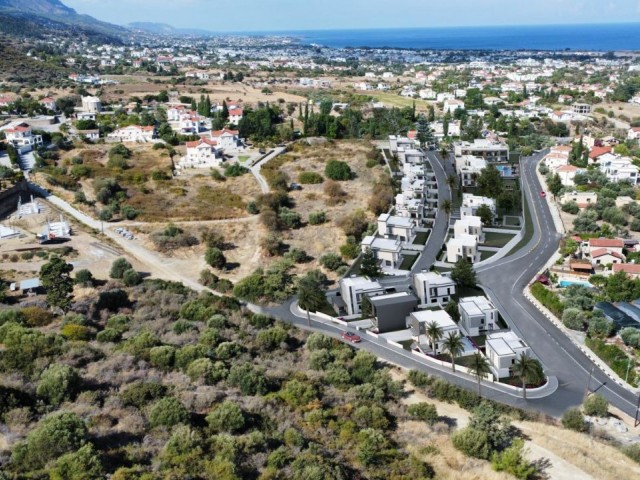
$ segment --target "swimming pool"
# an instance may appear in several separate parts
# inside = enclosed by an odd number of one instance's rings
[[[574,285],[580,285],[588,288],[592,288],[594,286],[587,282],[575,281],[565,280],[561,280],[559,283],[559,287],[564,288]]]
[[[513,170],[511,166],[503,165],[497,165],[496,167],[499,171],[502,176],[512,176]]]

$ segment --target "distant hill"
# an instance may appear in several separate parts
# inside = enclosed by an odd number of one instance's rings
[[[119,42],[122,38],[130,33],[128,29],[120,26],[100,21],[88,15],[80,15],[74,9],[67,6],[58,0],[0,0],[0,32],[13,36],[32,37],[38,38],[44,34],[53,33],[74,37],[82,36],[99,41]]]
[[[208,30],[184,28],[177,28],[167,24],[150,22],[135,22],[127,24],[129,28],[140,31],[160,35],[183,36],[187,35],[208,36],[216,35],[216,33]]]

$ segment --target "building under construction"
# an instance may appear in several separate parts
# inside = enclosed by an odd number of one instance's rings
[[[53,241],[59,241],[69,239],[72,233],[70,225],[66,221],[65,222],[61,214],[59,222],[52,222],[48,221],[44,227],[42,232],[36,236],[39,242],[42,243]]]

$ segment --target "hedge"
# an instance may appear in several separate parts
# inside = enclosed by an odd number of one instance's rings
[[[536,282],[530,288],[532,295],[558,318],[562,318],[564,309],[564,305],[557,294],[546,288],[543,284]]]

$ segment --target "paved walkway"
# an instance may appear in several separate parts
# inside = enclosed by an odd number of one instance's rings
[[[262,175],[261,170],[262,166],[271,160],[275,158],[286,151],[286,147],[278,147],[271,152],[249,168],[256,179],[263,193],[268,193],[270,190],[268,183],[264,176]]]

